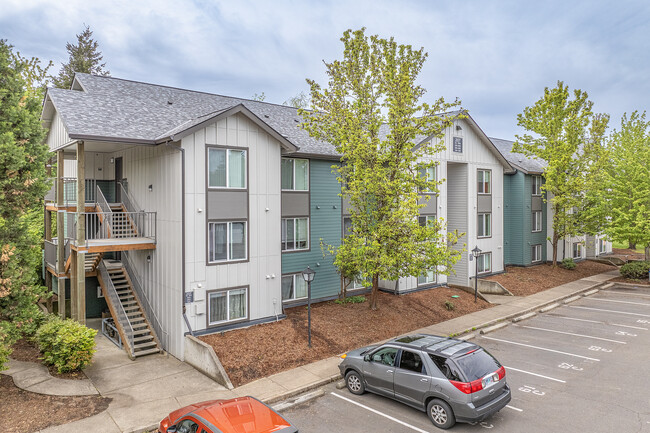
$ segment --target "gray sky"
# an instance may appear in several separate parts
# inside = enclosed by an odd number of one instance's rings
[[[588,92],[597,112],[611,113],[610,127],[618,127],[623,112],[650,110],[650,1],[534,1],[380,1],[310,1],[110,0],[2,0],[0,8],[0,38],[8,40],[21,54],[55,61],[54,74],[67,59],[66,42],[75,42],[85,23],[91,26],[112,76],[116,77],[246,98],[264,91],[267,101],[280,103],[306,89],[305,78],[312,78],[325,85],[324,61],[341,58],[342,45],[339,39],[345,29],[367,27],[367,33],[396,38],[397,42],[424,48],[430,55],[421,75],[421,83],[428,91],[426,100],[458,98],[488,135],[512,140],[519,131],[515,116],[542,96],[544,86],[554,87],[558,79]]]

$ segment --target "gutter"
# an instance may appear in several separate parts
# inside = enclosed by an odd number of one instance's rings
[[[169,141],[163,143],[173,149],[181,152],[181,190],[182,198],[181,202],[182,228],[182,290],[182,316],[189,331],[190,335],[194,336],[194,332],[193,332],[186,314],[185,298],[186,288],[186,262],[185,258],[186,252],[185,207],[185,150],[184,148],[171,145]],[[185,336],[188,333],[184,333]]]

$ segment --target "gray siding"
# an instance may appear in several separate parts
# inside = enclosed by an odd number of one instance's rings
[[[460,233],[468,233],[468,168],[466,164],[447,163],[447,199],[448,231],[452,232],[456,230]],[[461,258],[454,267],[456,275],[452,273],[448,278],[449,284],[468,285],[468,262],[467,253],[462,253]],[[463,237],[457,244],[452,247],[457,250],[462,250],[467,237]]]
[[[283,218],[290,217],[308,216],[310,213],[309,192],[282,192],[281,214]]]
[[[207,208],[207,216],[209,220],[219,220],[234,219],[247,220],[248,216],[248,191],[208,190],[206,206]]]
[[[63,146],[71,141],[68,135],[65,127],[58,112],[55,111],[49,130],[48,135],[46,141],[51,151],[59,148]]]

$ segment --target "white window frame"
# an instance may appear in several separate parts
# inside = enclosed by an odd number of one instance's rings
[[[542,176],[538,175],[533,175],[532,178],[532,196],[540,196],[542,195],[541,191],[542,181]]]
[[[599,253],[606,253],[607,251],[607,242],[603,239],[599,239]]]
[[[541,244],[537,244],[532,246],[531,255],[531,262],[534,263],[541,262],[542,260],[542,246]]]
[[[208,221],[208,240],[207,244],[208,252],[208,263],[211,264],[218,263],[239,262],[248,260],[248,225],[246,220],[236,220],[234,221]],[[211,244],[210,233],[210,224],[227,224],[226,233],[227,257],[225,260],[210,260],[210,248]],[[232,224],[234,223],[244,223],[244,234],[245,238],[244,241],[245,253],[244,258],[231,259],[231,250]]]
[[[437,165],[433,165],[433,166],[425,168],[424,171],[425,180],[428,182],[433,182],[437,181]],[[422,192],[430,194],[434,194],[436,192],[429,190],[426,189]]]
[[[290,220],[294,220],[293,231],[294,229],[294,248],[292,249],[285,248],[285,243],[282,239],[282,234],[281,237],[281,252],[306,251],[310,249],[310,217],[292,217],[290,218],[281,218],[281,232],[284,228],[286,231],[286,221]],[[296,220],[306,220],[307,226],[307,232],[306,247],[302,248],[295,248],[297,238],[296,235],[297,231],[297,227]]]
[[[248,173],[248,154],[247,149],[236,148],[208,147],[208,161],[207,184],[209,189],[226,189],[245,190],[247,189]],[[225,151],[226,155],[226,186],[216,186],[210,185],[210,151]],[[230,152],[244,152],[244,187],[232,187],[229,185],[230,181],[230,176],[229,178],[230,170]]]
[[[538,232],[541,232],[543,227],[543,218],[542,211],[533,211],[532,214],[532,232],[534,233]],[[539,218],[536,218],[538,214]]]
[[[477,194],[482,195],[491,195],[492,193],[492,175],[491,177],[492,170],[486,169],[478,169],[477,172]],[[480,191],[479,184],[480,184],[482,188],[485,184],[485,177],[487,173],[489,178],[489,179],[487,183],[489,191],[487,192],[483,191],[483,192]],[[479,173],[483,173],[483,182],[479,182]]]
[[[213,326],[226,323],[237,321],[244,321],[248,319],[249,313],[249,292],[248,287],[237,287],[223,290],[208,291],[207,296],[207,318],[208,326]],[[211,314],[210,309],[211,302],[210,301],[210,297],[214,294],[218,294],[226,292],[226,307],[227,319],[219,321],[211,322],[210,319]],[[244,316],[239,318],[233,319],[230,318],[230,300],[231,292],[236,291],[244,290],[246,295],[245,304],[245,312]]]
[[[426,224],[428,225],[430,222],[435,224],[436,220],[436,214],[432,214],[434,215],[419,215],[418,219],[418,223],[420,226],[424,226],[422,223],[424,218],[425,225]]]
[[[582,243],[580,242],[574,242],[572,245],[572,258],[574,259],[578,259],[583,257],[583,252]],[[577,251],[579,254],[580,255],[576,255],[576,246],[578,247],[577,250]]]
[[[492,213],[479,213],[477,217],[477,238],[488,238],[492,237],[492,233],[491,229],[492,225]],[[479,234],[480,232],[480,228],[483,228],[483,235]],[[484,217],[489,215],[489,218]],[[488,220],[489,224],[486,222]]]
[[[310,160],[301,158],[282,158],[283,162],[285,160],[292,161],[292,182],[293,188],[289,189],[282,188],[281,191],[300,191],[302,192],[310,190]],[[307,161],[307,182],[306,189],[296,189],[296,166],[295,161]]]
[[[478,272],[479,274],[483,274],[491,272],[492,268],[491,266],[492,262],[492,256],[491,252],[484,252],[486,253],[481,253],[477,259],[478,261],[479,259],[478,266]],[[485,268],[485,257],[489,255],[489,266],[486,270]]]
[[[307,291],[304,297],[296,297],[296,280],[298,279],[303,282],[307,285],[303,278],[301,273],[295,273],[293,274],[286,274],[282,275],[282,280],[291,277],[292,279],[293,293],[293,297],[286,299],[282,298],[282,302],[291,302],[306,299],[308,298],[308,286]]]
[[[426,274],[418,276],[417,279],[417,284],[418,286],[422,286],[431,284],[435,284],[437,281],[437,272],[434,270],[427,270]]]

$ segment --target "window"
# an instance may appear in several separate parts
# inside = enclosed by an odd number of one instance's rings
[[[308,235],[309,231],[308,226],[308,218],[286,218],[282,220],[281,235],[282,247],[282,251],[305,250],[309,248]]]
[[[418,279],[418,285],[432,284],[436,282],[436,272],[433,270],[429,270],[424,273],[424,274],[419,276]]]
[[[197,433],[198,431],[199,425],[195,422],[194,421],[189,419],[186,419],[181,421],[181,422],[177,424],[177,432],[180,433]]]
[[[436,182],[437,178],[437,169],[436,165],[431,167],[427,167],[423,172],[423,177],[425,177],[426,181],[430,183]],[[429,188],[422,191],[425,192],[435,192],[430,190],[434,188]]]
[[[209,263],[243,260],[247,259],[247,238],[246,222],[209,222],[208,227],[208,259]]]
[[[379,350],[372,355],[372,361],[375,362],[390,366],[394,366],[398,349],[390,347],[386,347]]]
[[[491,271],[491,253],[483,253],[477,258],[478,262],[478,272],[481,273],[486,273]]]
[[[602,239],[599,239],[599,252],[601,253],[605,253],[606,251],[606,241]]]
[[[478,237],[491,237],[491,213],[485,213],[483,214],[478,214]]]
[[[538,262],[542,261],[542,245],[533,245],[532,248],[532,262]]]
[[[233,149],[208,148],[208,186],[215,188],[246,188],[246,150]]]
[[[533,175],[532,178],[532,195],[535,196],[540,196],[541,194],[542,177],[537,175]]]
[[[350,217],[344,217],[343,220],[343,237],[344,237],[351,233],[352,227],[352,222]]]
[[[478,170],[477,179],[478,177],[478,194],[491,194],[491,170]]]
[[[281,186],[282,190],[306,191],[309,190],[309,160],[303,159],[282,158],[281,165]]]
[[[436,215],[422,215],[418,217],[419,225],[423,227],[428,226],[432,226],[435,224],[436,220]]]
[[[573,243],[573,258],[582,258],[582,244],[577,242],[575,243]]]
[[[307,298],[308,294],[308,288],[307,284],[301,274],[294,274],[290,275],[286,275],[282,276],[282,301],[290,301],[305,298]]]
[[[400,358],[400,363],[399,367],[403,369],[409,370],[417,373],[421,373],[426,374],[426,370],[424,366],[421,358],[419,354],[404,350],[403,349]]]
[[[236,288],[232,289],[212,292],[208,292],[208,317],[209,325],[213,325],[226,322],[247,318],[247,300],[248,288]]]
[[[542,230],[542,212],[540,211],[535,211],[533,212],[532,213],[532,232],[541,232]]]

